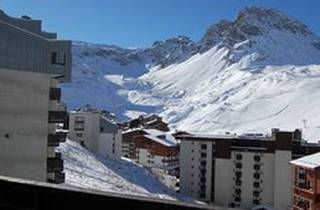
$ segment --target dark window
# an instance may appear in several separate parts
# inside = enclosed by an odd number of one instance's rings
[[[206,173],[206,169],[201,169],[200,171],[202,175],[205,175]]]
[[[207,154],[202,152],[201,154],[201,158],[206,158],[207,156]]]
[[[259,166],[261,165],[255,164],[254,167],[255,170],[260,170],[261,167]]]
[[[10,135],[9,134],[5,134],[4,137],[8,139],[9,137],[10,139]]]
[[[237,178],[240,178],[242,175],[243,174],[239,171],[238,170],[235,174]]]
[[[260,192],[258,191],[253,191],[253,196],[255,197],[259,197],[260,196]]]
[[[60,65],[65,65],[66,63],[66,58],[65,54],[61,53],[53,52],[51,54],[51,64]]]
[[[235,193],[238,195],[241,194],[241,189],[237,189],[239,188],[235,189]]]
[[[259,188],[260,187],[260,183],[258,182],[254,182],[253,184],[254,188]]]
[[[204,198],[203,199],[205,198],[205,193],[200,193],[200,198]]]
[[[239,202],[241,202],[241,198],[238,196],[236,196],[234,200],[234,201]]]
[[[203,167],[207,165],[207,162],[206,161],[201,161],[200,163],[202,167],[203,165]]]
[[[237,186],[241,186],[242,183],[241,180],[236,180],[236,184]]]
[[[81,133],[76,133],[76,136],[79,137],[83,137],[83,134]]]
[[[258,173],[254,173],[253,177],[256,179],[260,179],[260,174]]]
[[[254,205],[259,205],[260,203],[261,202],[257,199],[254,199],[253,202]]]
[[[254,158],[255,161],[258,162],[261,160],[261,157],[257,155],[255,155]]]
[[[237,154],[236,157],[237,160],[242,160],[242,155],[241,154]]]
[[[201,148],[202,150],[206,150],[207,149],[207,145],[203,144],[202,143]]]
[[[201,177],[200,180],[200,182],[205,183],[206,182],[206,178],[205,177]]]
[[[102,127],[100,127],[100,132],[103,132],[104,130],[104,128]]]
[[[236,163],[236,168],[241,169],[242,168],[242,164],[240,163]]]

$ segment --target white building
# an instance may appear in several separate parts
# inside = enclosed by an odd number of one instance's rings
[[[285,132],[274,129],[271,136],[253,135],[236,136],[230,135],[182,135],[176,138],[181,139],[180,152],[180,192],[209,203],[215,203],[222,206],[249,208],[262,204],[270,205],[280,210],[284,210],[289,209],[291,200],[291,169],[289,163],[292,159],[320,149],[319,144],[318,146],[305,144],[301,141],[301,133],[298,129],[294,132]]]
[[[55,147],[66,138],[66,132],[63,130],[56,131],[56,123],[65,123],[65,128],[67,128],[67,116],[66,107],[60,103],[61,91],[58,87],[58,83],[70,81],[71,71],[71,41],[56,40],[56,34],[42,32],[40,20],[33,20],[29,17],[15,18],[9,16],[0,10],[0,129],[0,174],[2,175],[34,180],[58,183],[64,182],[63,161],[60,154],[55,152]]]
[[[70,119],[69,123],[70,127],[70,139],[75,141],[94,152],[104,157],[116,160],[120,160],[121,156],[122,133],[120,128],[118,126],[114,121],[114,119],[111,119],[107,113],[88,107],[75,111],[70,111]]]

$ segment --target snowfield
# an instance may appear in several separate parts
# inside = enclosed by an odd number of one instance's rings
[[[161,199],[176,200],[188,202],[195,202],[194,200],[186,196],[177,193],[169,189],[165,186],[154,176],[145,169],[127,159],[124,159],[120,161],[115,161],[99,157],[95,155],[75,142],[67,140],[67,142],[61,144],[57,150],[62,153],[62,156],[64,160],[64,170],[66,174],[66,180],[65,184],[87,189],[92,189],[96,190],[122,194],[157,198]]]
[[[279,128],[283,130],[293,130],[300,127],[303,131],[303,136],[306,140],[314,142],[320,140],[320,102],[320,39],[302,23],[276,10],[252,7],[244,9],[234,21],[223,21],[210,27],[201,40],[195,43],[184,37],[177,37],[161,42],[157,42],[151,47],[147,49],[122,49],[114,46],[98,45],[77,42],[73,43],[73,70],[72,83],[63,85],[63,98],[71,108],[76,108],[84,104],[88,104],[114,112],[123,120],[145,113],[156,113],[163,117],[173,129],[183,130],[196,133],[220,134],[228,132],[241,134],[251,132],[270,133],[271,128]]]

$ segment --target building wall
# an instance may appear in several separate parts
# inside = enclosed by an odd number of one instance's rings
[[[101,112],[82,111],[84,112],[74,112],[70,113],[70,133],[69,135],[70,139],[75,141],[94,152],[105,157],[113,159],[120,160],[121,156],[122,133],[120,129],[115,129],[117,130],[111,132],[105,131],[101,131],[102,126],[108,126],[106,125],[101,125]],[[83,130],[76,130],[76,124],[77,118],[82,118],[84,123],[83,124]]]
[[[180,192],[187,195],[191,196],[197,199],[209,202],[213,201],[212,195],[214,192],[214,188],[212,188],[212,176],[214,172],[213,169],[213,160],[212,153],[213,155],[212,143],[208,142],[185,141],[181,141],[180,148],[179,160],[180,172]],[[205,181],[201,181],[201,169],[205,169],[204,177],[205,177]],[[206,161],[206,167],[201,166],[201,161],[198,160]],[[201,153],[205,153],[208,155],[204,158],[201,158]],[[206,145],[207,147],[205,150],[201,149],[201,145]],[[205,186],[205,189],[201,190],[201,186],[202,182]],[[202,193],[205,196],[201,196]],[[221,192],[218,193],[221,194]]]
[[[52,39],[48,39],[33,32],[35,30],[33,25],[28,25],[29,21],[21,21],[18,19],[12,19],[14,22],[4,22],[1,18],[1,13],[0,16],[0,29],[1,33],[0,40],[0,68],[11,69],[23,71],[37,72],[40,73],[64,76],[60,81],[70,81],[71,77],[71,64],[72,60],[71,51],[71,42]],[[52,64],[52,54],[54,52],[62,56],[65,56],[65,64],[63,65]],[[13,25],[13,23],[19,22],[19,24]],[[25,29],[30,29],[31,31],[23,30]]]
[[[291,169],[290,162],[292,159],[292,152],[290,151],[276,151],[275,154],[275,168],[274,173],[275,171],[274,178],[275,176],[274,187],[275,191],[274,196],[274,205],[276,209],[287,209],[290,207],[291,199]]]
[[[122,135],[120,130],[116,133],[100,133],[99,137],[98,154],[115,160],[120,160],[121,158],[121,143]]]
[[[16,71],[12,70],[0,69],[0,155],[0,173],[4,175],[22,178],[42,181],[46,181],[47,177],[46,167],[47,161],[48,120],[50,75],[36,73]]]

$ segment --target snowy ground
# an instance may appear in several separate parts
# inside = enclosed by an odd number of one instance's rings
[[[153,197],[162,199],[177,200],[188,202],[194,202],[194,200],[186,196],[177,193],[169,189],[165,186],[155,177],[143,168],[133,163],[126,159],[119,161],[114,161],[104,158],[99,157],[72,141],[68,140],[67,142],[62,144],[57,150],[62,153],[66,176],[66,184],[82,188],[98,190],[123,194],[139,196]]]

